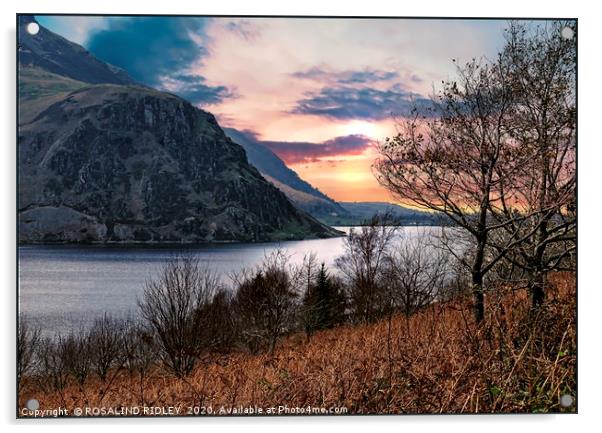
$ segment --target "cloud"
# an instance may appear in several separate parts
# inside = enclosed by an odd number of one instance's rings
[[[234,95],[226,86],[212,86],[207,84],[205,77],[197,74],[187,74],[180,71],[188,71],[209,53],[202,42],[208,37],[204,34],[208,19],[196,17],[116,17],[111,19],[105,27],[90,34],[86,43],[87,48],[99,58],[107,62],[124,69],[137,81],[162,90],[168,90],[185,98],[196,104],[207,103],[212,104],[220,102],[224,99]]]
[[[133,78],[149,85],[159,85],[159,77],[167,75],[172,71],[179,71],[189,66],[206,53],[205,49],[193,40],[192,34],[201,34],[205,25],[205,20],[201,18],[150,17],[134,17],[130,18],[116,18],[110,21],[108,28],[100,30],[90,35],[86,45],[90,51],[103,60],[127,70]]]
[[[239,35],[244,39],[251,42],[256,41],[260,34],[259,29],[250,21],[246,19],[238,19],[240,20],[232,21],[228,22],[225,26],[227,30],[234,33]]]
[[[297,114],[321,116],[333,119],[344,120],[354,119],[367,120],[381,120],[391,116],[408,116],[415,107],[420,113],[427,114],[432,104],[430,100],[403,90],[398,84],[384,90],[366,87],[356,88],[348,86],[326,87],[317,92],[308,92],[303,99],[297,101],[291,112]]]
[[[163,77],[163,86],[168,89],[173,89],[172,91],[182,97],[194,104],[216,104],[228,99],[236,97],[234,91],[225,86],[210,86],[206,84],[206,79],[200,75],[188,74],[176,74],[178,75]]]
[[[288,164],[295,164],[313,162],[320,160],[320,158],[354,155],[360,155],[374,143],[369,137],[361,135],[350,135],[337,137],[320,143],[289,141],[263,141],[258,139],[256,134],[251,131],[246,130],[239,133],[244,134],[249,139],[270,149]]]
[[[308,79],[316,81],[341,84],[362,84],[389,81],[399,77],[398,71],[387,71],[368,68],[357,70],[333,71],[326,67],[316,66],[307,70],[296,72],[291,75],[297,78],[304,79]]]
[[[85,43],[90,33],[96,32],[100,30],[108,27],[111,18],[103,16],[59,16],[41,15],[36,17],[36,20],[42,25],[52,31],[61,35],[67,39],[80,45]]]

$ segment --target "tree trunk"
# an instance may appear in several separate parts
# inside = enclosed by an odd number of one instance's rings
[[[272,336],[270,339],[269,344],[269,354],[272,355],[273,355],[275,348],[277,338],[276,336]]]
[[[545,284],[544,261],[546,246],[545,241],[549,235],[548,230],[548,219],[546,218],[541,222],[537,232],[536,241],[538,246],[535,252],[534,259],[534,265],[530,277],[529,285],[532,303],[532,308],[536,309],[542,305],[545,299]]]
[[[476,252],[473,264],[472,273],[472,288],[474,300],[474,312],[475,320],[478,324],[482,322],[484,318],[484,304],[483,281],[483,265],[485,253],[486,238],[486,234],[484,233],[477,238]]]
[[[484,319],[484,304],[483,281],[482,274],[479,272],[472,274],[472,286],[474,302],[473,306],[475,319],[477,323],[481,323]]]
[[[537,272],[531,277],[530,286],[531,298],[532,304],[532,308],[535,309],[539,308],[545,301],[545,277],[543,272]]]

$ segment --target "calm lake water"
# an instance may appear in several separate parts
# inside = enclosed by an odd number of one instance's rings
[[[21,246],[19,250],[19,292],[20,314],[25,315],[42,328],[44,334],[63,334],[87,326],[97,317],[107,313],[115,317],[135,316],[137,311],[137,299],[141,294],[146,280],[158,274],[163,263],[183,248],[148,248],[92,246]],[[305,254],[313,252],[329,267],[333,267],[335,259],[343,253],[344,237],[336,238],[273,243],[205,245],[185,248],[218,272],[228,281],[227,275],[245,268],[252,267],[261,262],[265,255],[279,248],[285,249],[290,255],[292,263],[300,263]],[[402,239],[410,239],[438,229],[425,227],[405,227],[400,229],[403,234]],[[348,233],[349,227],[337,227]]]

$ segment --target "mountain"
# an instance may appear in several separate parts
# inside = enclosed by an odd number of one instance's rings
[[[36,20],[31,16],[19,16],[19,27],[18,31],[19,43],[19,65],[34,67],[71,79],[92,84],[108,83],[115,84],[138,84],[125,71],[98,59],[81,46],[69,41],[41,26],[39,32],[35,35],[30,35],[26,30],[27,24]]]
[[[297,173],[291,169],[274,153],[251,133],[241,131],[231,128],[224,128],[225,133],[234,141],[245,149],[249,161],[261,172],[264,177],[284,193],[293,203],[313,216],[320,221],[331,226],[359,225],[369,220],[375,215],[383,215],[387,213],[401,224],[410,225],[428,225],[437,224],[438,219],[431,213],[411,209],[385,202],[336,202],[299,177]]]
[[[102,63],[82,48],[40,26],[40,32],[36,36],[25,35],[23,28],[29,19],[22,19],[19,30],[19,63],[18,200],[19,241],[25,243],[80,242],[165,242],[256,241],[336,236],[340,234],[294,206],[281,191],[261,176],[257,169],[248,163],[244,150],[225,135],[213,115],[197,108],[177,96],[135,84],[122,71]]]
[[[394,204],[385,202],[338,202],[346,211],[348,216],[321,218],[321,221],[327,224],[335,226],[354,225],[360,225],[368,221],[375,215],[388,215],[397,223],[401,225],[436,225],[441,223],[440,217],[430,212],[419,211]]]
[[[322,222],[331,226],[359,225],[369,220],[375,215],[383,215],[387,213],[402,224],[411,225],[429,225],[437,223],[437,218],[431,213],[411,209],[385,202],[336,202],[299,177],[297,173],[291,169],[274,153],[251,133],[241,131],[231,128],[224,128],[225,133],[234,141],[245,149],[249,162],[255,166],[262,174],[268,180],[277,187],[296,205],[309,213]]]
[[[224,128],[225,133],[235,142],[245,149],[249,162],[261,172],[263,176],[284,192],[292,202],[305,211],[317,218],[328,216],[332,217],[348,215],[346,210],[335,201],[299,177],[297,173],[291,169],[275,154],[258,140],[250,133],[242,132],[232,128]]]

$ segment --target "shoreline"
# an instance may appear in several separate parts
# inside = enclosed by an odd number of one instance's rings
[[[201,242],[147,241],[116,241],[94,242],[17,242],[17,247],[31,247],[36,246],[51,247],[55,246],[70,247],[97,247],[101,248],[105,247],[110,248],[117,247],[126,249],[129,248],[145,248],[154,249],[180,247],[198,247],[224,245],[253,245],[277,243],[306,241],[338,238],[342,238],[348,236],[346,232],[339,230],[339,227],[352,228],[366,227],[366,225],[350,225],[333,226],[329,226],[341,234],[337,235],[322,237],[318,236],[299,238],[250,241],[228,240],[221,240]],[[391,225],[391,227],[403,228],[436,227],[450,227],[439,224],[400,224],[398,225]]]

